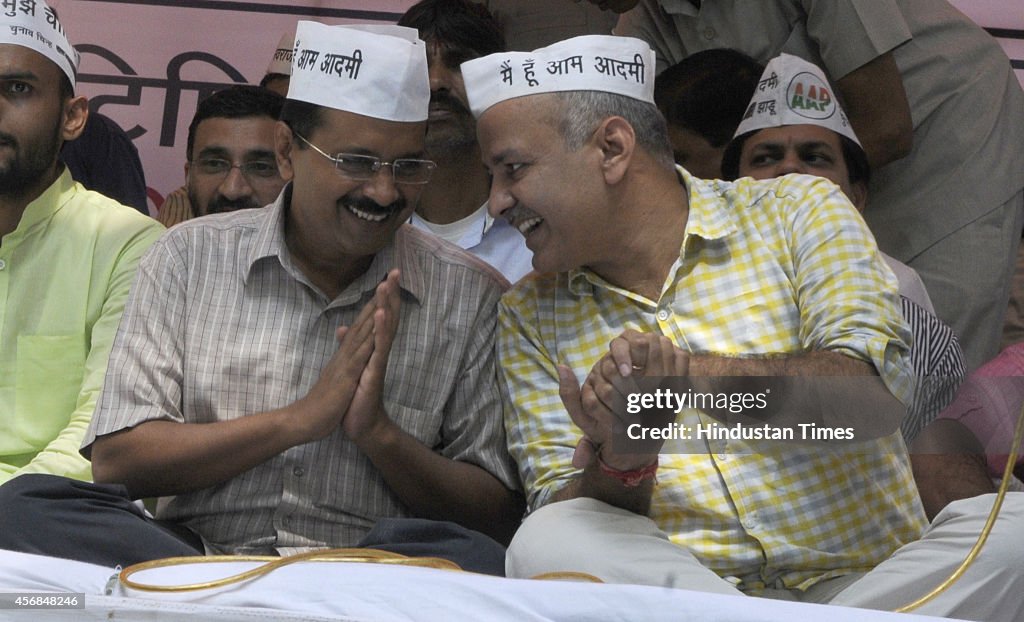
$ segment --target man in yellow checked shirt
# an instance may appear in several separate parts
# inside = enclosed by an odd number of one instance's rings
[[[914,387],[907,357],[908,330],[900,316],[895,278],[883,262],[866,227],[837,187],[816,177],[788,176],[770,181],[705,182],[674,166],[663,121],[652,103],[654,55],[639,39],[581,36],[529,53],[496,54],[461,65],[484,159],[494,178],[489,203],[493,215],[508,218],[525,236],[539,274],[518,284],[499,306],[501,371],[507,391],[506,428],[532,512],[512,542],[506,564],[510,577],[579,570],[606,580],[883,609],[898,607],[937,586],[966,555],[992,503],[992,495],[956,502],[927,525],[892,409],[874,410],[896,398],[905,405]],[[748,376],[846,376],[846,394],[829,396],[819,404],[867,416],[855,431],[864,441],[856,453],[796,442],[759,453],[747,440],[707,440],[704,451],[659,456],[661,441],[616,452],[612,431],[628,421],[613,405],[634,377],[703,377]],[[1014,619],[1022,613],[1021,530],[1004,526],[1020,519],[1024,503],[1009,499],[985,552],[961,581],[919,612],[985,619]],[[844,424],[829,413],[803,408],[778,413],[792,423]],[[681,410],[676,425],[713,423],[706,413]]]

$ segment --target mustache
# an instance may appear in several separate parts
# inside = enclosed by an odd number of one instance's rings
[[[405,209],[407,204],[406,200],[402,196],[386,206],[379,205],[376,201],[364,196],[344,196],[338,203],[343,207],[350,208],[355,208],[361,211],[377,215],[383,214],[392,215]]]
[[[446,91],[436,91],[431,93],[430,102],[431,105],[438,105],[460,114],[470,114],[468,107],[463,104],[460,100]]]
[[[208,204],[206,213],[210,214],[256,208],[260,207],[257,202],[253,197],[248,197],[236,199],[229,199],[221,195],[216,195]]]

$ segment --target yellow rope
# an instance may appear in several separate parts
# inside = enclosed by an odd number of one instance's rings
[[[591,574],[574,571],[553,571],[539,574],[529,578],[534,580],[567,581],[590,582],[595,583],[604,583],[603,580]]]
[[[214,556],[174,557],[135,564],[124,569],[119,576],[121,583],[131,589],[154,592],[182,592],[212,589],[257,578],[289,564],[306,561],[327,562],[356,562],[407,565],[460,571],[458,564],[439,558],[425,557],[413,558],[374,549],[326,549],[284,557],[256,556]],[[950,576],[933,590],[917,600],[895,609],[898,614],[912,611],[931,601],[962,577],[977,557],[991,532],[1006,494],[1018,455],[1018,448],[1024,438],[1024,407],[1016,423],[1013,442],[996,499],[978,539],[964,560]],[[227,577],[207,582],[181,585],[151,585],[132,581],[128,578],[137,572],[158,568],[200,563],[215,563],[259,560],[263,564],[247,571]],[[538,579],[570,579],[596,581],[601,580],[585,573],[567,572],[539,574]]]
[[[213,589],[257,578],[289,564],[306,561],[325,562],[355,562],[406,565],[461,571],[458,565],[448,560],[430,557],[408,557],[393,553],[372,549],[351,548],[318,550],[286,557],[258,556],[238,556],[234,555],[218,556],[173,557],[144,562],[130,566],[121,571],[119,578],[124,587],[142,591],[157,592],[183,592]],[[128,578],[135,573],[152,569],[202,563],[238,562],[255,561],[264,563],[245,572],[207,582],[181,585],[155,585],[136,582]]]
[[[915,610],[933,599],[943,592],[964,575],[967,570],[978,556],[992,529],[997,518],[1007,491],[1018,455],[1018,448],[1024,436],[1024,408],[1023,408],[1016,424],[1013,442],[997,495],[986,522],[976,542],[964,560],[950,576],[933,590],[919,599],[894,610],[898,613],[903,613]]]

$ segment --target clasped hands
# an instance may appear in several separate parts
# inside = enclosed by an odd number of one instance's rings
[[[689,375],[689,353],[676,346],[669,338],[659,334],[643,333],[629,329],[610,342],[609,350],[593,367],[581,386],[571,369],[565,365],[558,365],[560,397],[571,419],[584,432],[575,450],[572,463],[574,467],[582,469],[592,464],[599,458],[606,466],[619,471],[632,471],[644,468],[654,463],[662,443],[646,446],[642,453],[613,452],[611,446],[613,432],[624,430],[629,423],[639,421],[643,414],[629,415],[624,407],[629,393],[641,391],[642,379],[659,379],[664,377]]]
[[[371,442],[385,432],[393,424],[384,409],[382,395],[388,357],[398,328],[400,303],[399,270],[390,271],[377,287],[373,297],[361,310],[351,325],[339,327],[335,332],[339,347],[322,371],[318,380],[303,400],[302,424],[309,426],[310,441],[330,435],[339,424],[344,433],[358,445]]]

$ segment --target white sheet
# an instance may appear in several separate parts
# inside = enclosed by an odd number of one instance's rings
[[[641,620],[645,622],[692,620],[724,622],[790,622],[794,620],[827,620],[831,622],[891,622],[935,620],[883,612],[639,586],[502,579],[468,573],[423,568],[360,563],[305,562],[285,567],[250,582],[208,591],[168,594],[128,590],[112,579],[115,570],[100,566],[0,550],[0,591],[85,592],[85,610],[0,610],[0,619],[48,622],[52,620],[143,620],[188,619],[196,621],[249,622],[256,620],[295,620],[363,622],[476,620],[520,622],[535,620]],[[252,569],[256,562],[233,561],[215,564],[198,564],[150,570],[132,575],[134,582],[171,585],[193,583]]]

